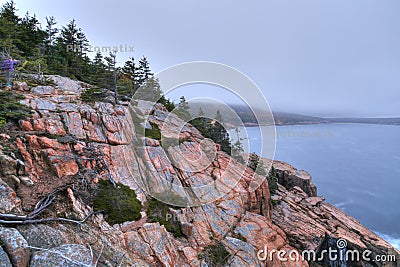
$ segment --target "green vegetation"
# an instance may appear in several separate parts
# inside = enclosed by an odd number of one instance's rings
[[[161,140],[161,132],[157,124],[153,123],[154,122],[149,122],[151,126],[151,129],[145,129],[145,136],[149,138],[151,138],[157,140]]]
[[[96,196],[93,205],[95,210],[105,210],[105,220],[111,225],[122,223],[128,221],[133,221],[137,220],[141,218],[140,212],[142,208],[141,204],[136,195],[134,191],[127,186],[117,183],[116,187],[108,180],[99,180],[99,191]]]
[[[93,87],[85,90],[81,95],[81,100],[85,102],[91,103],[104,101],[106,94],[105,90],[97,87]]]
[[[149,222],[158,222],[165,227],[167,231],[168,231],[174,235],[174,237],[179,237],[183,236],[182,230],[182,226],[180,222],[176,217],[172,215],[170,206],[152,197],[147,203],[147,214]]]
[[[2,91],[0,94],[0,128],[2,128],[6,123],[11,122],[16,122],[19,120],[24,118],[30,114],[31,110],[26,106],[20,103],[19,104],[19,100],[24,99],[24,97],[11,91]]]
[[[250,168],[258,174],[264,176],[266,175],[266,168],[264,164],[258,155],[254,153],[252,153],[249,155],[249,159],[248,166]]]
[[[270,193],[273,194],[275,193],[278,188],[278,180],[276,171],[274,167],[272,166],[269,174],[267,178],[268,180],[268,184]]]
[[[189,123],[199,130],[204,137],[213,140],[217,144],[221,145],[221,150],[225,152],[231,156],[232,150],[232,146],[229,138],[229,134],[222,124],[222,117],[218,110],[216,116],[215,114],[215,119],[212,119],[200,116],[194,119],[189,121]]]
[[[189,111],[190,111],[190,107],[184,96],[180,96],[180,101],[174,112],[177,116],[186,122],[190,120],[191,119],[191,115]]]
[[[125,62],[117,62],[117,47],[107,47],[105,56],[99,51],[93,59],[89,58],[90,43],[85,34],[74,19],[64,26],[58,24],[53,16],[46,17],[46,23],[43,28],[35,15],[32,16],[28,13],[22,18],[17,15],[17,8],[14,1],[10,1],[0,6],[0,61],[5,60],[10,54],[13,58],[21,61],[17,70],[34,74],[55,74],[86,82],[95,86],[113,91],[115,100],[130,100],[139,87],[144,87],[145,99],[153,99],[165,105],[168,110],[172,110],[175,105],[163,96],[159,85],[151,70],[149,62],[144,55],[138,62],[132,57]],[[101,93],[95,89],[89,89],[83,97],[84,101],[93,102]]]
[[[254,153],[250,153],[249,158],[248,167],[252,169],[258,174],[264,176],[266,176],[266,168],[264,164],[258,155]],[[278,180],[276,171],[274,167],[272,166],[270,171],[267,177],[269,190],[271,194],[274,194],[278,188]]]
[[[199,254],[198,258],[200,259],[204,259],[208,266],[213,267],[215,267],[224,266],[227,262],[229,258],[230,254],[221,242],[218,242],[218,243],[214,245],[210,245],[204,248],[204,250]]]

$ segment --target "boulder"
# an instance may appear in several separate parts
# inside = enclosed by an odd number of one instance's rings
[[[50,95],[55,94],[55,88],[51,86],[37,86],[32,89],[32,91],[34,94],[43,95]]]
[[[11,263],[6,252],[5,252],[1,246],[0,247],[0,267],[12,267]]]
[[[0,179],[0,213],[9,213],[16,210],[19,210],[21,202],[20,198],[16,195],[15,191]]]
[[[19,231],[13,228],[0,227],[0,239],[4,245],[4,250],[7,252],[14,267],[24,267],[28,266],[29,259],[30,255],[30,250],[27,242],[23,236],[19,232]]]
[[[74,244],[70,244],[68,245],[64,245],[47,250],[40,250],[34,253],[31,260],[30,267],[66,267],[87,266],[91,266],[92,262],[91,253],[89,249],[82,245]]]
[[[63,91],[66,93],[79,93],[84,90],[85,83],[79,81],[73,80],[69,78],[56,75],[51,75],[47,77],[54,82],[57,86],[59,90]]]
[[[47,225],[43,224],[34,224],[30,225],[23,225],[18,227],[19,232],[22,234],[30,245],[30,246],[48,249],[59,246],[64,245],[67,241],[63,233]]]

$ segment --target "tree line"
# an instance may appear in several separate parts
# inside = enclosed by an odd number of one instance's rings
[[[89,39],[73,18],[66,26],[59,26],[56,20],[53,16],[46,17],[46,24],[43,28],[35,15],[31,15],[27,12],[23,18],[16,15],[17,9],[14,1],[9,1],[0,8],[0,59],[3,60],[10,55],[25,62],[23,71],[30,73],[55,74],[86,82],[99,88],[110,89],[115,92],[116,101],[121,100],[129,100],[137,89],[142,86],[147,85],[150,95],[159,98],[162,103],[171,108],[172,103],[161,96],[161,91],[145,55],[137,61],[132,55],[120,68],[116,63],[117,51],[109,51],[107,56],[98,51],[92,60],[88,55]]]
[[[117,51],[110,51],[107,56],[98,51],[92,60],[88,55],[89,41],[86,35],[73,18],[66,26],[59,26],[56,20],[53,16],[46,17],[46,24],[43,28],[37,17],[28,13],[22,18],[17,15],[17,9],[14,1],[9,1],[0,8],[0,60],[4,60],[10,55],[24,62],[23,72],[37,74],[52,74],[73,78],[95,86],[87,89],[82,95],[82,100],[90,102],[104,100],[105,92],[113,91],[114,102],[129,101],[136,92],[135,98],[150,100],[155,100],[163,104],[170,111],[176,108],[174,104],[163,96],[160,86],[151,69],[148,61],[145,56],[136,61],[132,55],[121,67],[117,66]],[[220,145],[222,150],[229,154],[239,154],[243,150],[239,141],[235,144],[231,144],[228,133],[222,125],[222,117],[218,110],[215,120],[203,117],[203,113],[199,112],[199,118],[190,121],[195,126],[200,130],[205,137],[210,138]],[[181,97],[176,114],[186,121],[190,120],[189,106],[184,97]],[[143,90],[137,91],[141,86]]]

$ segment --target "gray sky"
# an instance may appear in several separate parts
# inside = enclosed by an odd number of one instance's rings
[[[196,1],[192,0],[144,1],[131,0],[119,1],[91,1],[75,0],[61,1],[39,0],[29,1],[15,0],[21,15],[27,11],[34,13],[40,18],[53,15],[63,26],[74,17],[93,45],[129,45],[135,47],[135,57],[147,56],[155,73],[175,64],[196,60],[206,60],[220,62],[238,69],[250,77],[263,91],[273,110],[324,116],[400,116],[400,1],[396,0],[258,0],[248,1],[208,0]],[[119,60],[123,61],[132,54],[120,53]],[[212,87],[203,91],[212,95]],[[189,98],[196,95],[188,90],[187,94]]]

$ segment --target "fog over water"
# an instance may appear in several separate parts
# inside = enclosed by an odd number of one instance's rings
[[[373,125],[361,124],[321,124],[317,125],[293,126],[277,126],[277,139],[275,159],[287,162],[299,169],[303,169],[309,172],[313,177],[313,181],[318,189],[318,195],[324,196],[328,202],[340,208],[360,221],[363,225],[376,232],[399,249],[400,247],[400,211],[398,207],[400,200],[399,190],[400,186],[400,144],[398,138],[400,134],[400,126]],[[258,129],[254,127],[246,128],[252,146],[257,147],[261,145],[261,140]]]

